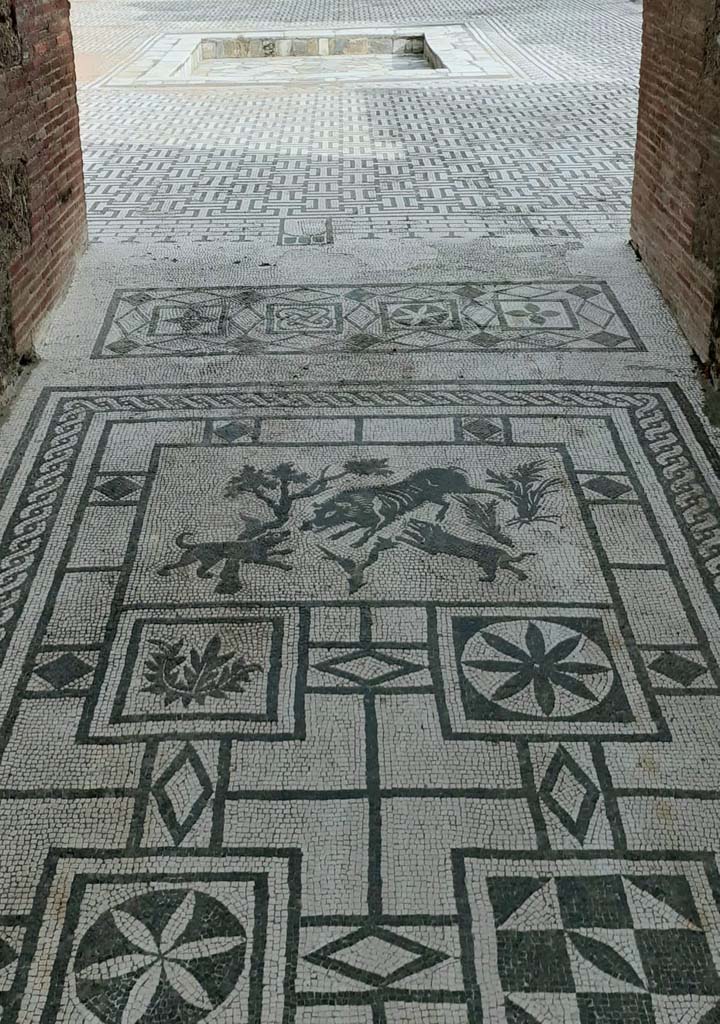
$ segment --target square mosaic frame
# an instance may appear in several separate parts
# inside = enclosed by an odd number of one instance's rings
[[[466,982],[472,993],[470,1018],[500,1022],[561,1020],[573,1024],[619,1020],[668,1021],[682,1019],[687,1014],[711,1021],[720,993],[720,924],[717,867],[713,858],[694,855],[669,858],[658,852],[559,859],[532,852],[495,856],[488,851],[462,850],[453,854],[456,888],[466,952]]]
[[[392,434],[398,430],[409,431],[416,431],[418,439],[416,446],[418,453],[427,448],[429,441],[421,438],[436,438],[442,435],[448,439],[440,444],[450,444],[458,455],[462,451],[467,452],[467,459],[472,456],[473,449],[472,445],[485,443],[495,451],[503,450],[503,443],[496,446],[496,442],[505,438],[504,450],[508,450],[508,420],[503,424],[503,416],[498,420],[470,415],[444,415],[433,420],[425,418],[425,426],[420,426],[421,421],[401,416],[398,420],[397,413],[389,420],[372,416],[368,420],[368,426],[364,443],[368,451],[372,450],[384,454],[391,449],[383,441],[383,432],[389,430]],[[598,538],[598,508],[610,500],[608,496],[608,488],[613,501],[616,515],[620,514],[618,509],[633,510],[633,522],[641,522],[635,518],[635,509],[638,516],[642,515],[642,522],[652,522],[646,518],[649,513],[649,504],[645,498],[644,512],[637,503],[638,482],[631,480],[632,474],[617,474],[618,464],[604,472],[585,471],[580,467],[581,472],[573,470],[573,486],[577,496],[581,496],[586,505],[585,518],[592,528],[588,536],[595,545]],[[154,450],[156,454],[151,457],[150,476],[138,468],[131,471],[129,477],[123,474],[113,475],[112,465],[101,467],[99,478],[94,478],[88,485],[85,501],[92,506],[94,512],[99,510],[92,500],[99,487],[101,491],[106,487],[108,481],[113,481],[116,487],[118,480],[125,481],[125,487],[133,486],[132,496],[116,495],[117,500],[107,505],[108,515],[113,516],[118,506],[127,504],[132,508],[138,508],[138,502],[146,501],[153,484],[151,478],[154,472],[151,465],[157,465],[160,451],[170,451],[181,452],[184,446],[173,448],[172,443],[168,448],[167,426],[163,426],[164,436],[164,443]],[[223,453],[225,464],[230,465],[226,458],[230,445],[227,439],[228,424],[239,422],[220,415],[219,417],[203,415],[199,421],[189,420],[184,411],[179,429],[187,434],[188,429],[192,429],[194,439],[191,443],[191,448],[196,445],[199,453],[205,451],[208,443],[212,449],[217,445],[218,454]],[[693,641],[699,651],[705,645],[704,636],[708,635],[707,625],[705,626],[697,619],[695,611],[680,592],[678,607],[684,606],[689,616],[687,627],[683,627],[683,641],[676,652],[672,652],[668,643],[653,644],[652,638],[641,637],[636,642],[636,646],[643,650],[647,648],[649,657],[654,647],[664,650],[661,657],[678,659],[678,663],[686,659],[686,652],[690,652]],[[617,596],[627,584],[628,573],[633,580],[633,574],[645,572],[650,573],[654,581],[659,581],[661,577],[669,586],[672,573],[672,563],[667,561],[667,555],[664,561],[660,555],[656,561],[654,556],[644,564],[641,559],[636,565],[611,557],[609,561],[603,554],[602,561],[613,566],[611,588],[617,592],[611,603],[617,605]],[[284,446],[272,443],[272,425],[266,440],[258,434],[258,428],[248,424],[248,434],[243,430],[231,438],[233,454],[230,458],[235,458],[241,447],[245,449],[254,448],[257,452],[271,450],[277,459]],[[346,438],[337,449],[339,453],[343,444],[356,448],[362,443],[362,430],[358,426],[357,416],[331,416],[327,422],[331,437],[333,430],[339,430],[341,435]],[[102,576],[108,585],[118,572],[123,572],[120,560],[115,567],[107,566],[101,574],[96,566],[85,567],[78,565],[73,566],[71,558],[70,568],[74,579],[80,579],[85,568],[94,577]],[[41,635],[38,639],[39,646],[32,658],[41,666],[40,671],[48,673],[47,663],[48,651],[53,648],[54,641]],[[82,422],[87,427],[90,421],[87,417],[92,414],[85,408],[85,404],[81,401],[79,405],[73,403],[73,411],[69,414],[72,419],[78,423]],[[526,422],[540,425],[539,429],[546,430],[551,421],[546,417],[523,420],[527,413],[522,413],[518,421],[520,432],[527,429],[536,430],[535,426],[527,427],[522,424]],[[633,399],[626,403],[622,398],[623,386],[614,386],[615,390],[611,401],[619,400],[619,407],[626,413],[629,408],[631,415],[634,408]],[[62,595],[61,588],[67,585],[68,574],[61,570],[55,582],[55,600]],[[89,655],[99,647],[97,639],[78,644],[79,657],[83,657],[83,650]],[[646,677],[645,689],[648,690],[646,670],[643,666],[643,660],[636,652],[634,656],[635,670],[641,678]],[[557,439],[544,438],[542,447],[544,451],[557,450]],[[142,528],[142,522],[136,511],[134,524],[131,531],[137,538]],[[707,579],[708,565],[702,558],[698,558],[698,572]],[[693,533],[682,516],[680,523],[687,539],[692,541]],[[68,412],[63,412],[57,427],[64,432],[68,417]],[[614,444],[620,440],[616,430],[612,429],[607,435],[608,441]],[[652,456],[653,451],[652,446],[640,444],[644,456]],[[82,535],[81,517],[76,520],[75,531]],[[600,596],[600,605],[607,604],[609,592],[603,591],[604,597]],[[73,433],[77,441],[82,440],[78,427],[73,427]],[[312,419],[305,420],[294,418],[295,428],[302,422],[310,424]],[[639,416],[638,426],[641,430],[648,417]],[[437,595],[434,600],[447,603],[447,596]],[[105,428],[105,444],[108,437],[107,430],[114,429],[108,421]],[[668,495],[671,502],[677,500],[675,495],[671,489]],[[12,559],[13,544],[11,539],[7,548]],[[44,460],[42,457],[37,467],[42,473]],[[122,401],[122,396],[112,399],[112,405]],[[320,442],[323,450],[327,450],[327,439]],[[602,392],[598,391],[603,410],[606,404],[602,398]],[[627,457],[622,447],[618,449],[623,459]],[[131,403],[136,409],[137,398],[133,397]],[[183,398],[183,408],[187,411],[187,400]],[[497,605],[498,598],[494,597],[490,603]],[[657,667],[657,654],[651,663]],[[656,712],[651,709],[650,716],[657,718]],[[662,545],[663,539],[660,533],[657,540]],[[628,627],[628,622],[620,627],[626,631]],[[662,733],[662,724],[659,719],[657,723]],[[283,422],[282,417],[276,421],[279,426]],[[675,581],[674,585],[678,585],[682,588],[681,581]],[[521,392],[513,391],[513,399]],[[140,607],[143,607],[144,598],[140,598]],[[403,557],[406,558],[408,553],[403,548]],[[100,405],[104,406],[104,399],[100,398]],[[714,683],[709,692],[715,692]],[[496,430],[500,432],[499,438],[495,436]],[[665,479],[664,470],[660,483]],[[19,590],[14,590],[13,595],[19,594]],[[168,423],[164,416],[161,422]],[[404,444],[412,445],[408,439]],[[607,417],[603,412],[603,422]],[[267,596],[271,600],[271,590]],[[693,629],[701,631],[693,634]],[[657,683],[657,677],[653,677],[653,681]],[[61,659],[67,656],[58,654]],[[271,448],[266,447],[270,441]],[[604,425],[601,430],[607,431]],[[155,398],[151,402],[155,406]],[[131,600],[129,608],[134,604]],[[227,405],[224,412],[228,412]],[[524,451],[521,444],[520,451]],[[404,451],[411,451],[407,447]],[[283,395],[279,390],[278,395]],[[378,427],[373,426],[377,422]],[[320,427],[321,433],[324,428]]]
[[[34,960],[23,962],[20,979],[27,992],[15,1018],[70,1023],[89,1008],[102,1022],[114,1019],[118,1002],[139,1004],[145,997],[138,986],[122,985],[128,969],[118,962],[118,975],[93,969],[98,955],[118,950],[117,956],[136,956],[137,970],[151,974],[153,955],[147,956],[154,935],[163,967],[177,949],[176,962],[189,965],[195,986],[181,972],[176,979],[166,968],[155,984],[155,992],[146,1002],[149,1015],[169,1006],[174,1013],[198,1019],[215,1005],[256,1024],[275,1023],[283,1016],[279,1001],[297,942],[297,894],[299,890],[298,854],[273,850],[226,850],[220,855],[195,853],[190,856],[124,856],[108,851],[56,851],[49,857],[39,891],[35,930],[29,937],[35,948]],[[145,910],[153,935],[142,925],[144,904],[161,904],[171,899],[169,908],[160,907],[160,919],[165,921],[165,934],[157,933],[158,917],[152,906]],[[222,949],[223,929],[241,945]],[[239,949],[244,955],[234,964],[231,955]],[[48,915],[43,912],[49,906],[56,909]],[[184,939],[188,955],[181,950]]]

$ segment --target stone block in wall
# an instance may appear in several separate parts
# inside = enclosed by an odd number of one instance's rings
[[[22,50],[18,31],[15,4],[15,0],[0,0],[0,69],[9,68],[20,63],[22,56]]]

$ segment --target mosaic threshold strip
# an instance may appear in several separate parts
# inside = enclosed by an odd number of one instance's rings
[[[0,946],[3,1021],[153,1024],[421,1021],[591,1024],[713,1022],[720,1011],[716,744],[702,724],[718,709],[718,459],[680,388],[663,384],[440,383],[46,389],[4,479],[0,595],[4,684],[1,693],[4,872]]]
[[[277,354],[391,352],[605,351],[613,354],[646,349],[607,282],[581,279],[567,282],[429,284],[260,287],[122,289],[115,293],[95,348],[94,358]]]

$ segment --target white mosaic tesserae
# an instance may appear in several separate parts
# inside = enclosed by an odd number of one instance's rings
[[[719,433],[706,416],[684,340],[627,243],[641,10],[632,0],[499,0],[484,12],[466,0],[260,3],[75,0],[73,18],[83,123],[91,244],[0,427],[0,1021],[15,1024],[710,1024],[720,1022],[720,788]]]

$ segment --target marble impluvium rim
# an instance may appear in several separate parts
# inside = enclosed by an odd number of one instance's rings
[[[421,80],[425,82],[452,77],[499,80],[517,77],[517,69],[462,24],[432,26],[396,26],[325,28],[306,30],[164,34],[151,40],[126,64],[98,83],[115,87],[244,85],[313,81]]]

